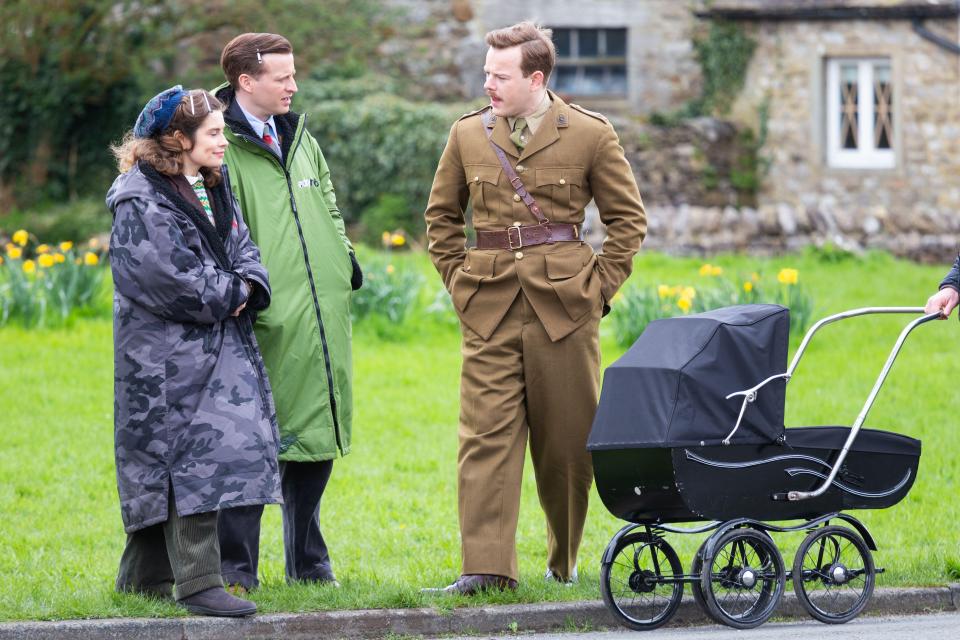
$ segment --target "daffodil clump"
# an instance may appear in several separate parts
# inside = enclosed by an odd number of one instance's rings
[[[631,345],[651,321],[662,318],[701,312],[732,305],[761,303],[775,303],[791,308],[791,333],[803,333],[809,324],[813,309],[812,298],[802,290],[798,269],[784,267],[776,275],[776,282],[765,281],[758,272],[726,278],[722,267],[707,263],[700,266],[697,272],[699,279],[695,286],[688,284],[658,284],[654,289],[634,287],[618,293],[613,298],[613,325],[617,342],[625,347]]]
[[[102,250],[97,240],[92,240],[83,248],[76,247],[73,241],[64,241],[56,244],[38,243],[27,230],[19,229],[11,235],[0,258],[0,327],[15,319],[29,327],[61,323],[67,320],[73,310],[91,306],[102,282],[104,271],[95,267],[101,263]]]
[[[363,266],[364,276],[363,286],[353,293],[351,305],[352,318],[354,322],[372,322],[378,325],[378,332],[385,335],[392,334],[395,329],[404,323],[417,301],[423,284],[423,278],[410,263],[400,255],[396,261],[390,260],[389,256],[383,257],[367,254],[359,260]],[[393,236],[404,239],[399,233]],[[403,246],[402,242],[394,246]]]
[[[385,250],[394,250],[404,248],[408,246],[407,238],[403,230],[398,230],[393,232],[387,231],[382,232],[381,242]]]

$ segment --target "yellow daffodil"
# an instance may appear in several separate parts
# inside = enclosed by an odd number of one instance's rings
[[[388,274],[392,274],[395,272],[395,268],[393,264],[388,264],[386,268],[386,273]]]
[[[55,264],[55,260],[52,254],[46,253],[40,254],[37,260],[41,268],[47,268],[51,267]]]
[[[708,263],[702,265],[699,269],[699,274],[702,276],[709,276],[712,272],[713,266]]]
[[[798,280],[798,270],[791,268],[783,268],[778,272],[777,278],[780,283],[790,285],[796,284]]]
[[[745,281],[743,284],[743,290],[747,293],[748,293],[752,292],[753,288],[753,283],[750,281]]]
[[[22,247],[26,245],[28,241],[29,237],[28,233],[25,229],[20,229],[15,232],[12,237],[12,241],[16,244]]]
[[[64,241],[59,243],[59,247],[62,252],[66,252],[72,250],[74,243],[71,241]]]
[[[711,268],[710,275],[713,276],[717,276],[722,275],[723,271],[722,267],[716,266],[712,266]]]
[[[689,311],[691,307],[691,300],[686,297],[680,297],[677,302],[677,306],[685,313]]]
[[[90,252],[86,252],[83,259],[85,265],[90,266],[96,266],[99,262],[99,258],[97,254]]]
[[[50,252],[50,248],[48,244],[41,244],[37,246],[36,251],[39,254],[46,254]]]
[[[382,243],[385,247],[390,245],[391,239],[391,233],[388,231],[384,231],[381,237]]]
[[[686,298],[691,300],[696,297],[696,292],[694,288],[689,286],[685,287],[681,290],[681,297]]]
[[[9,258],[13,259],[17,259],[21,258],[22,254],[22,249],[16,246],[8,244],[6,248],[7,254]]]
[[[664,284],[660,284],[657,289],[658,296],[662,299],[667,297],[671,295],[671,288]]]
[[[35,272],[36,268],[36,263],[32,260],[27,260],[23,262],[22,268],[25,273],[31,274]]]
[[[391,240],[391,244],[396,247],[399,247],[404,245],[406,241],[404,235],[397,233],[392,236]]]
[[[64,255],[60,253],[56,253],[52,255],[54,260],[57,264],[64,263],[66,259]]]

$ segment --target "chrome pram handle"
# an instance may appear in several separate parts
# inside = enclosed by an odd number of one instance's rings
[[[807,492],[795,491],[774,494],[774,499],[780,500],[799,501],[817,497],[825,493],[836,477],[858,433],[866,419],[867,415],[903,344],[914,328],[926,322],[940,318],[941,314],[937,312],[925,315],[910,322],[901,332],[849,434],[840,453],[829,474],[820,487],[815,490]],[[801,358],[813,335],[823,326],[841,320],[862,315],[898,313],[923,313],[924,307],[866,307],[847,311],[826,317],[814,324],[806,333],[786,372],[772,376],[750,389],[729,394],[727,398],[744,395],[744,399],[736,425],[722,443],[727,444],[738,429],[748,403],[753,402],[759,389],[775,379],[783,378],[789,381],[795,372]]]

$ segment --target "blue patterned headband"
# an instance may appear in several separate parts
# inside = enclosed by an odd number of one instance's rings
[[[166,129],[172,119],[176,109],[186,94],[181,85],[177,85],[161,92],[148,101],[138,117],[133,130],[134,136],[138,138],[149,138]]]

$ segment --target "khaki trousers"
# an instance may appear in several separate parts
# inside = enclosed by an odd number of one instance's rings
[[[462,347],[461,404],[458,467],[459,516],[462,545],[462,574],[494,574],[518,579],[516,536],[525,450],[528,434],[540,502],[547,519],[547,567],[564,580],[569,578],[576,567],[592,479],[592,464],[585,446],[598,401],[600,356],[598,330],[601,308],[599,299],[592,316],[569,336],[552,343],[524,294],[520,292],[498,328],[486,342],[464,325]]]

